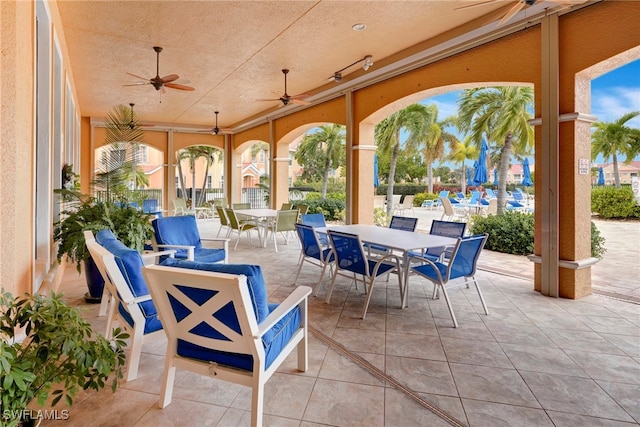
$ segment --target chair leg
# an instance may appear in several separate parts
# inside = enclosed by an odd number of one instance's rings
[[[131,336],[131,350],[129,356],[128,368],[127,370],[126,381],[128,382],[136,379],[138,371],[139,364],[144,336],[142,328],[135,328]]]
[[[173,363],[173,357],[166,357],[165,364],[163,379],[160,396],[159,405],[160,408],[164,408],[171,403],[176,369]]]
[[[333,276],[328,293],[327,294],[325,302],[328,304],[330,303],[330,299],[335,283],[337,276],[338,276],[337,271],[336,271]]]
[[[99,316],[104,316],[107,314],[107,310],[110,303],[111,302],[112,304],[111,298],[111,294],[109,291],[107,286],[105,285],[103,289],[99,311],[98,317]]]
[[[367,297],[366,299],[363,307],[362,318],[364,320],[366,316],[367,311],[372,295],[373,286],[376,278],[372,278],[369,286],[367,286],[366,279],[364,279],[364,286],[366,290],[368,287]]]
[[[477,292],[483,307],[486,315],[490,314],[489,313],[489,312],[484,299],[478,283],[476,279],[474,278],[473,282],[474,282]]]
[[[252,395],[251,427],[257,427],[262,426],[263,413],[264,387],[264,383],[260,375],[257,375],[254,379],[254,383]]]
[[[300,258],[298,263],[298,267],[296,275],[293,282],[294,284],[296,283],[298,278],[301,271],[302,266],[304,262],[304,253],[301,253]]]
[[[458,326],[457,320],[454,313],[448,294],[444,285],[438,285],[442,287],[442,292],[444,296],[447,305],[455,328],[459,327]]]

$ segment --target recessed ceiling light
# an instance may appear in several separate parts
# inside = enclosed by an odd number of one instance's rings
[[[365,29],[366,29],[366,24],[362,23],[357,23],[352,26],[352,29],[356,31],[361,31]]]

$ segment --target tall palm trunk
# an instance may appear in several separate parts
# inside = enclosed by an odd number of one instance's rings
[[[619,168],[617,154],[616,152],[613,152],[612,157],[614,173],[614,177],[615,185],[616,188],[620,188],[621,186],[619,174]]]
[[[179,159],[177,164],[178,168],[179,178],[179,187],[181,191],[181,196],[186,199],[186,185],[182,168],[181,160]]]
[[[330,166],[331,165],[329,156],[327,156],[325,162],[323,174],[323,181],[322,185],[321,194],[322,199],[326,198],[327,189],[329,176]]]
[[[498,186],[497,205],[497,210],[498,216],[504,212],[506,204],[506,178],[508,173],[509,167],[509,161],[512,149],[512,134],[510,133],[506,136],[503,148],[501,158],[499,178]]]
[[[202,206],[206,200],[206,187],[207,179],[209,175],[209,167],[210,169],[212,163],[211,159],[207,156],[206,159],[206,163],[204,172],[204,176],[202,184],[200,197],[198,201],[198,206]]]
[[[428,187],[428,191],[429,193],[433,193],[433,168],[432,163],[429,163],[427,166],[427,171]]]
[[[387,194],[387,216],[391,216],[394,208],[393,203],[393,195],[395,175],[396,165],[399,152],[399,134],[396,134],[396,141],[393,147],[392,153],[390,161],[388,185]]]

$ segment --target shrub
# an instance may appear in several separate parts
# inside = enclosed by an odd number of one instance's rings
[[[477,234],[486,233],[489,235],[485,248],[499,252],[520,255],[527,255],[533,253],[534,249],[534,218],[532,214],[516,212],[506,212],[501,215],[491,215],[487,217],[474,216],[470,229],[472,234]],[[606,250],[605,245],[605,240],[601,235],[594,222],[592,220],[591,225],[591,257],[602,258]]]
[[[534,249],[534,219],[533,215],[516,212],[506,212],[501,215],[492,215],[485,217],[474,217],[474,221],[471,227],[471,233],[476,234],[486,233],[489,235],[485,247],[488,249],[500,252],[519,255],[525,255],[533,253]]]
[[[625,186],[620,188],[610,187],[601,187],[593,188],[591,194],[591,211],[604,218],[640,218],[640,206],[637,205],[630,187]]]
[[[344,212],[346,205],[344,201],[335,199],[321,199],[311,200],[307,197],[306,201],[309,207],[308,213],[323,213],[326,219],[332,221],[341,220],[344,216]]]
[[[606,251],[605,245],[605,239],[601,235],[594,222],[592,220],[591,225],[591,257],[603,258],[602,257]]]

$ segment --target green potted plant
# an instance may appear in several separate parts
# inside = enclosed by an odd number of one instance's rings
[[[73,402],[73,398],[80,389],[101,390],[111,381],[112,391],[116,390],[125,359],[124,349],[128,335],[119,329],[114,330],[113,339],[109,340],[93,331],[90,324],[82,318],[79,311],[65,303],[60,294],[14,296],[4,290],[0,294],[0,393],[0,425],[8,427],[25,426],[43,419],[45,411],[33,407],[53,407],[62,399],[69,407]],[[68,409],[55,414],[61,418],[68,416]]]
[[[62,219],[54,224],[54,241],[58,243],[57,258],[60,263],[65,255],[71,262],[75,263],[79,273],[84,269],[87,280],[89,291],[85,298],[88,302],[100,302],[104,283],[91,258],[85,243],[83,231],[89,230],[95,233],[108,228],[126,245],[139,251],[143,250],[146,242],[151,238],[152,228],[149,215],[125,203],[99,201],[92,197],[75,192],[62,189],[57,191],[67,200],[75,199],[75,202],[69,202],[67,209],[62,212]]]

